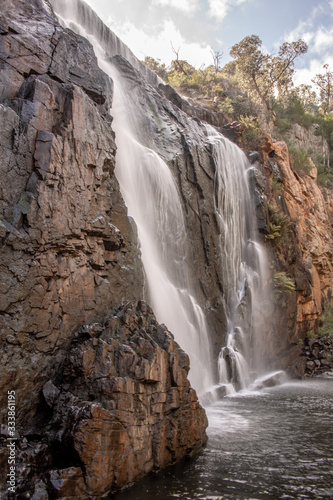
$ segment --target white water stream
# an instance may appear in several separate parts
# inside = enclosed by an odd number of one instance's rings
[[[114,118],[113,125],[116,134],[117,152],[116,174],[130,215],[134,218],[137,226],[143,261],[149,292],[149,299],[158,320],[166,324],[184,350],[189,354],[192,368],[189,375],[190,381],[200,394],[212,385],[212,360],[206,322],[204,314],[191,293],[191,284],[186,261],[186,232],[183,211],[177,187],[169,168],[158,154],[141,143],[140,131],[133,129],[132,123],[135,123],[136,105],[124,91],[120,73],[109,64],[101,63],[102,67],[112,76],[115,85],[112,112]]]
[[[148,299],[159,322],[165,323],[175,336],[176,340],[189,355],[192,368],[189,375],[192,386],[202,395],[213,385],[213,360],[205,316],[192,293],[192,286],[186,261],[187,242],[183,210],[176,183],[168,166],[157,153],[148,147],[143,130],[137,126],[141,103],[135,100],[135,93],[125,91],[126,81],[110,61],[110,54],[105,52],[105,40],[94,31],[88,32],[89,21],[85,12],[85,27],[80,26],[78,15],[81,3],[77,1],[70,5],[62,0],[51,0],[63,23],[89,40],[93,45],[100,67],[114,80],[114,91],[112,111],[114,130],[116,134],[117,154],[116,174],[129,214],[136,222],[147,283]],[[249,386],[254,377],[252,372],[261,372],[260,345],[264,331],[262,312],[267,288],[265,282],[267,276],[264,253],[258,242],[253,205],[250,195],[248,177],[249,165],[244,154],[238,148],[211,127],[206,125],[207,139],[211,146],[216,170],[215,181],[215,213],[220,235],[220,262],[224,279],[224,291],[223,301],[228,321],[227,344],[221,351],[218,361],[220,383],[233,391]]]
[[[153,309],[158,321],[165,324],[174,335],[176,340],[189,356],[192,369],[188,373],[191,384],[200,395],[213,385],[213,372],[211,348],[205,316],[191,291],[191,282],[185,258],[187,242],[184,215],[177,187],[169,168],[159,155],[144,144],[144,140],[139,127],[135,127],[139,106],[131,94],[124,91],[125,82],[100,45],[97,39],[76,22],[74,10],[67,6],[59,17],[63,24],[86,38],[92,43],[101,69],[111,77],[114,83],[114,90],[112,110],[113,122],[112,126],[116,136],[117,151],[115,172],[130,216],[134,219],[137,227],[144,269],[147,281],[148,294],[147,298]]]
[[[242,151],[216,131],[213,127],[206,125],[207,134],[212,145],[216,168],[215,179],[215,213],[220,235],[221,264],[223,272],[225,292],[223,298],[228,323],[227,340],[226,346],[220,352],[218,363],[220,383],[225,385],[228,393],[248,387],[255,377],[265,369],[261,348],[265,340],[265,334],[271,307],[266,260],[264,250],[259,243],[253,203],[250,193],[249,182],[249,172],[253,168]]]

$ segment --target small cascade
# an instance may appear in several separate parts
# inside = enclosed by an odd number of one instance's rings
[[[215,213],[220,236],[221,266],[224,278],[225,290],[223,299],[228,322],[227,343],[221,350],[218,361],[219,382],[227,387],[228,391],[239,390],[249,386],[257,372],[261,373],[265,368],[261,348],[264,341],[265,323],[270,310],[269,289],[267,282],[267,269],[264,251],[257,239],[257,231],[253,205],[249,189],[248,174],[251,167],[242,151],[210,126],[206,126],[207,134],[212,147],[216,167],[215,180]]]

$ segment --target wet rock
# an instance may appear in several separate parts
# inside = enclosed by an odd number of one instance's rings
[[[307,370],[311,372],[315,369],[316,365],[315,365],[314,361],[308,361],[306,364],[306,366]]]
[[[285,372],[283,371],[279,371],[277,372],[271,373],[259,378],[255,380],[251,386],[251,389],[255,390],[259,390],[264,388],[267,387],[273,387],[277,385],[279,385],[287,381],[287,376]]]
[[[112,95],[112,81],[99,69],[91,44],[61,27],[46,2],[16,0],[2,5],[1,18],[7,27],[1,35],[0,118],[3,127],[0,139],[0,239],[1,243],[0,342],[2,353],[1,412],[7,408],[6,394],[8,390],[16,390],[18,428],[33,428],[38,417],[41,390],[44,386],[44,401],[51,409],[57,398],[56,390],[47,384],[67,355],[67,347],[80,326],[104,320],[110,309],[119,305],[124,299],[137,301],[143,294],[143,276],[135,226],[130,220],[114,174],[116,149],[109,111]]]
[[[207,439],[205,429],[208,423],[205,413],[199,404],[195,391],[191,388],[187,378],[189,367],[188,359],[165,326],[158,324],[150,308],[141,301],[136,308],[126,303],[110,317],[97,336],[78,335],[70,348],[66,359],[54,382],[49,381],[43,388],[44,399],[52,403],[52,413],[47,415],[46,433],[50,454],[45,488],[51,497],[95,498],[118,489],[138,479],[150,471],[159,469],[199,450]],[[41,466],[31,472],[28,481],[40,484]],[[55,468],[59,456],[67,457],[67,467]],[[91,325],[92,330],[96,330],[96,325]]]
[[[244,124],[240,122],[235,121],[231,123],[224,126],[220,128],[220,132],[226,137],[232,141],[237,143],[242,133],[245,129],[246,128]]]
[[[306,360],[306,376],[316,376],[320,375],[325,372],[329,372],[333,371],[333,338],[327,335],[322,337],[310,338],[306,338],[305,343],[303,349],[303,354]]]

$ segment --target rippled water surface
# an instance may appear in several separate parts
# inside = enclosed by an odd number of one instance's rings
[[[131,488],[112,497],[116,500],[138,500],[199,499],[203,500],[240,499],[333,499],[333,380],[309,380],[311,381],[290,382],[281,386],[257,392],[225,398],[206,409],[210,424],[208,430],[209,440],[205,449],[194,459],[182,462],[158,474],[152,474]]]

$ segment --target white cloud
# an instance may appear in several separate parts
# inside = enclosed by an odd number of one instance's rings
[[[162,6],[174,8],[182,11],[187,13],[188,14],[194,14],[199,8],[199,4],[198,0],[153,0],[152,5]]]
[[[150,56],[163,62],[168,65],[175,59],[175,55],[172,49],[171,44],[177,49],[179,48],[179,57],[187,61],[195,67],[199,67],[203,64],[211,64],[211,48],[207,45],[202,45],[198,43],[190,43],[186,41],[171,19],[164,21],[158,34],[153,35],[145,33],[142,29],[137,28],[134,24],[128,21],[125,23],[115,23],[111,17],[107,23],[115,33],[134,53],[138,59],[143,60],[145,56]]]
[[[325,27],[320,27],[316,33],[314,41],[314,46],[313,50],[321,54],[323,50],[330,49],[330,51],[332,51],[333,45],[333,28],[329,30],[324,28]]]
[[[216,19],[216,20],[221,22],[227,15],[227,14],[229,10],[229,4],[228,0],[208,0],[209,2],[209,7],[208,16]]]
[[[208,0],[209,7],[208,14],[209,17],[214,18],[219,22],[222,22],[228,14],[231,8],[242,4],[246,2],[253,1],[251,0]]]
[[[298,69],[295,73],[293,80],[296,86],[303,84],[313,85],[312,80],[316,74],[324,73],[326,71],[322,68],[326,62],[331,67],[333,67],[333,56],[330,56],[323,59],[311,59],[309,64],[307,64],[307,67],[302,69]]]

